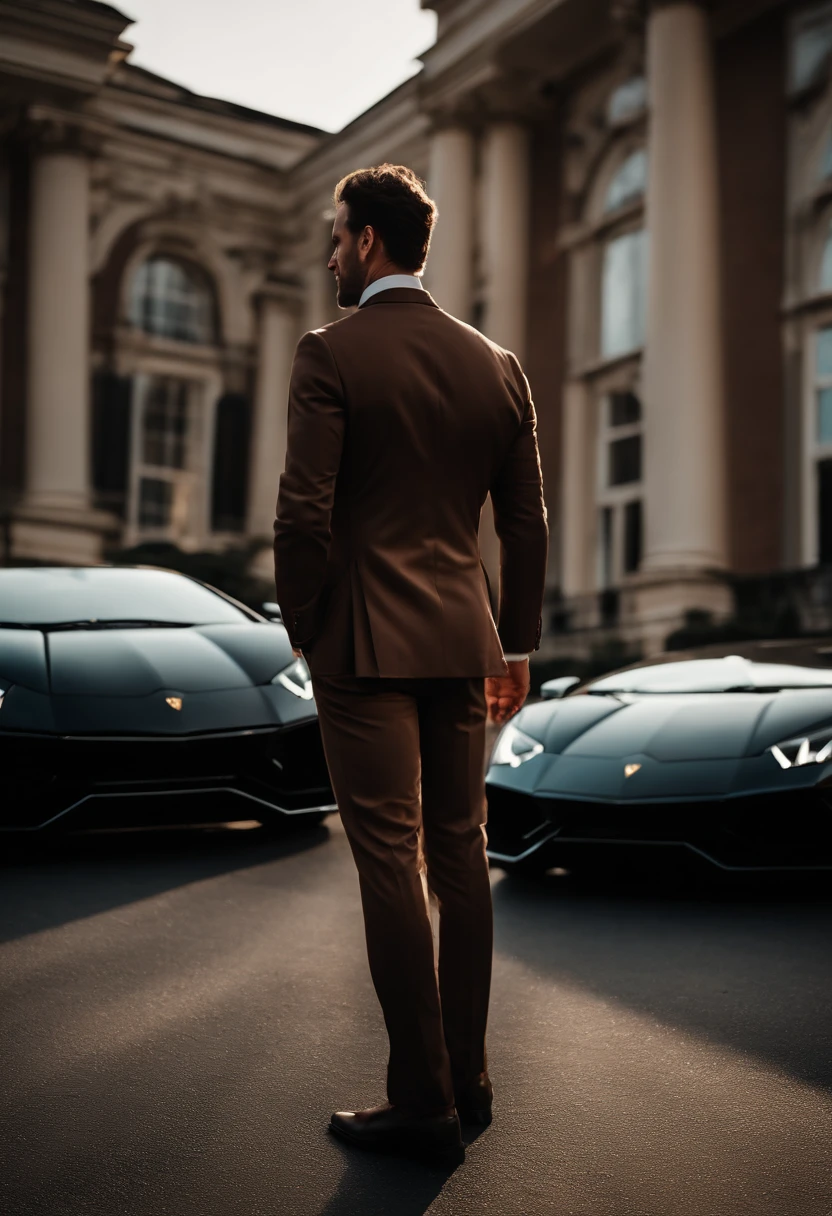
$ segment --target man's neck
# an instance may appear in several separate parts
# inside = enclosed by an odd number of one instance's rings
[[[414,272],[391,263],[385,263],[371,271],[369,276],[364,285],[364,290],[380,279],[393,276],[402,276],[413,277]]]
[[[406,272],[396,275],[389,274],[376,278],[364,287],[358,302],[360,307],[377,294],[393,288],[402,288],[415,289],[421,293],[422,285],[420,278],[411,272]]]

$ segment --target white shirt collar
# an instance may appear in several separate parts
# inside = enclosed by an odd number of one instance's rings
[[[375,280],[364,289],[359,301],[359,308],[371,297],[379,292],[395,288],[415,288],[424,290],[421,279],[414,275],[388,275]]]

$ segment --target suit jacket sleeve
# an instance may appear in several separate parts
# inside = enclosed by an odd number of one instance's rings
[[[274,532],[275,592],[291,642],[295,648],[309,647],[315,635],[331,539],[331,515],[345,432],[345,406],[342,384],[330,349],[322,334],[310,331],[301,338],[294,356],[289,389],[286,462],[279,484]]]
[[[527,380],[515,356],[508,354],[523,401],[522,422],[505,460],[491,486],[495,528],[501,543],[500,586],[498,632],[504,653],[530,652],[539,648],[542,628],[542,612],[548,551],[548,526],[537,438],[536,414]]]

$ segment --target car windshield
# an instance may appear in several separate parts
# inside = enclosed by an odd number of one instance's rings
[[[51,568],[44,567],[0,570],[0,627],[71,627],[106,626],[108,622],[134,627],[143,625],[180,626],[220,623],[238,623],[255,618],[200,584],[176,573],[160,570],[124,568]]]
[[[671,694],[680,693],[759,692],[818,687],[832,687],[832,671],[794,665],[757,663],[733,654],[724,658],[694,660],[652,665],[617,673],[593,682],[584,690],[590,694],[605,695],[620,693]]]

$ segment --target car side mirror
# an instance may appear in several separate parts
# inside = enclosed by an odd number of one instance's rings
[[[261,609],[264,615],[274,622],[282,623],[283,619],[281,610],[278,604],[274,602],[262,602]]]
[[[580,677],[575,676],[568,676],[546,681],[541,686],[541,695],[543,699],[559,699],[563,697],[574,687],[581,683]]]

